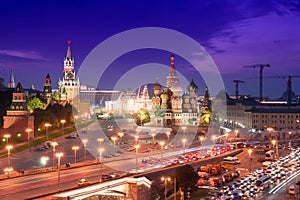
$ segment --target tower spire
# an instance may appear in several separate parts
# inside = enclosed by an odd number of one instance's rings
[[[68,45],[68,46],[66,58],[71,58],[71,49],[70,48],[71,40],[69,40],[67,41]]]
[[[13,67],[11,67],[10,80],[8,86],[10,88],[15,88],[15,84],[13,71]]]

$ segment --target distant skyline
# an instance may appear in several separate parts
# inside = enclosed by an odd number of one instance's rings
[[[255,96],[259,96],[259,86],[258,79],[253,78],[259,76],[259,69],[246,69],[241,66],[268,63],[271,67],[264,70],[264,76],[289,75],[300,75],[300,1],[292,0],[261,0],[241,1],[236,0],[186,1],[109,1],[52,1],[46,2],[31,0],[33,1],[6,1],[0,3],[0,77],[4,78],[6,85],[9,80],[10,66],[14,67],[15,82],[20,81],[26,89],[33,85],[38,89],[42,89],[45,76],[49,73],[52,79],[52,87],[57,88],[58,79],[62,76],[63,62],[67,48],[67,39],[71,40],[72,55],[75,59],[75,67],[76,71],[90,51],[100,43],[111,36],[130,29],[145,27],[161,27],[175,30],[189,36],[201,44],[211,56],[222,74],[226,90],[230,95],[234,95],[235,91],[233,80],[237,79],[246,81],[239,86],[240,94]],[[156,63],[169,66],[169,57],[173,52],[147,49],[128,53],[116,60],[107,71],[106,75],[98,89],[112,89],[124,71],[129,70],[135,66]],[[279,98],[285,90],[287,79],[268,79],[264,79],[264,95],[273,98]],[[184,74],[187,79],[194,79],[199,88],[199,94],[204,94],[205,84],[201,78],[195,75],[186,61],[176,55],[175,65],[177,69]],[[300,96],[300,78],[292,78],[293,91]],[[165,77],[159,73],[158,78],[161,84],[165,85]],[[155,83],[156,77],[152,77]],[[185,89],[187,85],[181,85]]]

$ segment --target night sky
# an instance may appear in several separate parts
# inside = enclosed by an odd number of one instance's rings
[[[183,1],[120,1],[48,1],[0,1],[0,77],[4,78],[7,84],[9,80],[10,65],[14,67],[15,81],[21,81],[25,88],[33,85],[38,89],[42,89],[44,78],[48,72],[52,78],[53,89],[57,87],[57,82],[63,71],[63,59],[66,54],[67,40],[71,40],[72,55],[75,59],[75,69],[77,70],[85,58],[99,43],[116,34],[131,29],[143,27],[161,27],[176,30],[192,38],[205,48],[216,64],[222,75],[227,92],[233,96],[235,87],[232,81],[236,79],[245,81],[240,87],[240,93],[258,96],[258,79],[259,69],[246,69],[241,66],[263,63],[272,65],[263,71],[265,76],[289,75],[300,75],[300,1],[294,0],[265,0],[239,1],[235,0]],[[136,66],[151,63],[158,63],[169,66],[169,56],[174,52],[150,49],[132,51],[120,57],[107,69],[100,85],[99,89],[111,89],[125,72]],[[199,88],[199,94],[204,93],[205,84],[200,76],[196,75],[187,61],[175,55],[176,67],[188,80],[194,78]],[[285,89],[287,79],[270,79],[264,79],[264,95],[274,98],[281,96]],[[300,94],[300,78],[292,78],[293,88],[296,94]],[[156,72],[160,83],[165,84],[163,73]],[[152,77],[154,83],[157,77]]]

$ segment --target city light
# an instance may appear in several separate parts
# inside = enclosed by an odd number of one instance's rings
[[[83,139],[82,141],[84,148],[84,162],[86,159],[86,147],[88,140],[87,139]]]
[[[72,150],[74,150],[74,163],[78,162],[77,161],[77,150],[79,150],[79,146],[74,146],[73,145]]]
[[[51,142],[52,150],[52,158],[53,156],[52,161],[52,166],[54,169],[55,159],[55,155],[56,147],[58,144],[58,143],[54,141],[55,142]]]
[[[65,119],[61,119],[60,121],[61,125],[61,130],[63,136],[64,134],[64,125],[66,122],[66,120]]]

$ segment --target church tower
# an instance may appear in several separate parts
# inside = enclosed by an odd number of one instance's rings
[[[10,80],[8,84],[8,87],[11,88],[15,88],[15,84],[13,70],[11,67]]]
[[[14,91],[13,90],[12,102],[9,109],[8,109],[6,114],[3,118],[4,123],[3,124],[4,132],[7,132],[13,135],[11,136],[15,138],[18,133],[22,133],[22,138],[23,140],[27,140],[27,134],[25,131],[28,127],[32,130],[29,134],[29,139],[35,138],[34,137],[34,116],[32,116],[30,112],[27,108],[27,98],[24,90],[20,82],[18,82],[18,83]]]
[[[46,104],[49,105],[51,101],[52,97],[52,92],[51,79],[49,73],[48,73],[44,81],[44,87],[42,95],[43,99],[46,100]]]
[[[79,111],[79,105],[80,83],[78,78],[76,79],[75,71],[74,66],[74,58],[72,57],[70,45],[72,41],[68,40],[68,45],[66,57],[64,58],[64,62],[63,77],[61,81],[60,79],[58,84],[59,86],[60,99],[61,103],[69,103],[72,105]]]

